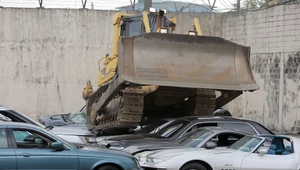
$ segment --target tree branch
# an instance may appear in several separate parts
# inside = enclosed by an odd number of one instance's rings
[[[192,5],[191,3],[186,6],[181,7],[180,11],[178,12],[181,12],[185,9]]]
[[[84,9],[85,9],[87,1],[88,0],[81,0],[83,8]]]
[[[214,0],[214,1],[211,7],[210,6],[211,13],[213,11],[216,1],[217,0]]]
[[[176,2],[173,2],[175,10],[175,12],[179,12],[178,11],[177,7]]]
[[[39,1],[39,5],[41,9],[43,5],[43,0],[37,0]]]
[[[136,0],[130,0],[131,6],[133,11],[135,8]]]

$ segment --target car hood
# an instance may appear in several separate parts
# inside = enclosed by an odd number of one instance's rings
[[[238,151],[230,149],[227,149],[222,147],[222,148],[209,149],[201,148],[185,148],[169,149],[153,151],[153,152],[151,155],[151,157],[161,158],[164,157],[170,157],[175,155],[190,154],[194,153],[195,152],[205,152],[205,154],[213,154],[211,155],[219,154],[223,154],[230,155],[234,153],[238,152]]]
[[[141,143],[133,144],[124,148],[122,151],[129,152],[127,153],[134,154],[138,152],[145,151],[149,151],[163,149],[169,149],[180,148],[184,148],[186,149],[188,147],[185,147],[178,143],[168,142],[158,142],[154,143]]]
[[[149,142],[160,141],[166,141],[169,139],[161,137],[150,134],[134,134],[130,134],[128,135],[123,135],[113,136],[102,138],[101,137],[97,139],[96,137],[97,142],[98,141],[102,143],[107,143],[107,144],[112,142],[116,142],[133,143],[144,143],[145,141]]]
[[[69,125],[56,127],[53,127],[50,131],[55,134],[58,135],[68,135],[85,136],[91,136],[93,135],[88,129],[85,124],[73,124]]]

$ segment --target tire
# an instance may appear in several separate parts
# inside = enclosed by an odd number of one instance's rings
[[[95,170],[122,170],[116,166],[112,165],[104,165],[102,166],[101,166]]]
[[[207,168],[199,163],[189,163],[185,165],[179,170],[207,170]]]

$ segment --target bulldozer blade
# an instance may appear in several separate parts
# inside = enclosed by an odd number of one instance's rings
[[[133,84],[167,86],[177,87],[196,88],[223,90],[252,91],[259,89],[258,85],[254,79],[250,66],[249,57],[250,59],[250,47],[243,46],[218,37],[202,36],[198,36],[179,34],[148,33],[140,35],[126,38],[122,38],[119,42],[118,69],[119,76],[124,80]]]

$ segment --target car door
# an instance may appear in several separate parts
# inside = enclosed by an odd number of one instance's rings
[[[15,151],[11,144],[9,136],[6,129],[4,128],[0,128],[0,168],[2,169],[9,170],[13,170],[17,169],[16,162],[17,164]]]
[[[292,146],[293,146],[291,142],[283,138],[273,138],[270,140],[266,140],[260,147],[255,152],[248,155],[244,158],[241,166],[241,170],[287,170],[296,169],[298,162],[299,158],[299,154],[294,154]],[[286,148],[290,148],[287,151]],[[264,149],[264,151],[261,150]]]
[[[57,151],[50,148],[51,143],[56,141],[50,137],[38,131],[31,129],[27,129],[21,128],[19,129],[10,129],[10,133],[12,136],[13,142],[15,149],[17,161],[17,167],[19,170],[26,169],[26,170],[37,169],[41,170],[48,169],[46,170],[55,169],[59,169],[63,170],[64,169],[73,170],[78,169],[79,165],[77,152],[75,150],[66,148],[66,149],[62,151]]]
[[[256,153],[251,153],[245,157],[242,163],[242,165],[241,170],[287,170],[296,169],[297,164],[299,159],[299,155],[298,154],[282,155],[270,155],[268,154],[260,155]]]

